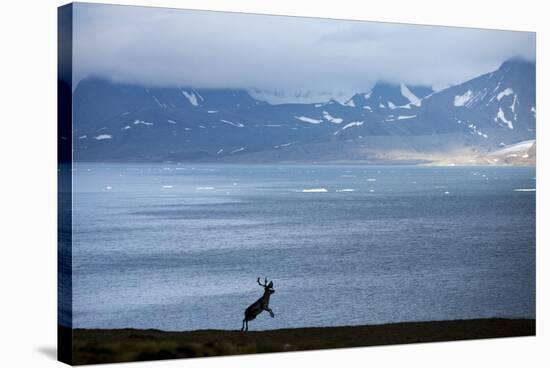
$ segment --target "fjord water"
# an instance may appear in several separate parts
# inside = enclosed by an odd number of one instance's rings
[[[167,330],[240,329],[244,309],[263,293],[255,279],[266,276],[275,283],[270,305],[275,314],[274,320],[265,312],[249,324],[253,330],[311,326],[329,326],[492,317],[535,318],[535,192],[522,190],[535,188],[535,169],[526,167],[452,167],[305,165],[77,164],[73,173],[73,326],[81,328],[153,328]]]

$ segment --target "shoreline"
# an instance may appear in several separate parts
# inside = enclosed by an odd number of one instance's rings
[[[479,319],[392,323],[388,324],[329,327],[311,327],[241,332],[237,330],[204,330],[173,332],[150,329],[74,329],[58,326],[59,338],[58,348],[59,360],[75,365],[138,361],[263,353],[374,346],[415,343],[525,336],[536,335],[536,319],[518,319],[488,318]],[[73,346],[71,350],[71,337]]]

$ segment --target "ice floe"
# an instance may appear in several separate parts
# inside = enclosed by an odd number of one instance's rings
[[[245,148],[244,147],[240,147],[240,148],[234,150],[230,152],[232,154],[240,152],[245,150]]]
[[[112,139],[112,135],[108,134],[102,134],[100,135],[99,135],[95,137],[94,138],[94,139],[99,140]]]
[[[273,147],[277,149],[278,148],[287,147],[295,143],[296,142],[289,142],[287,143],[282,144],[278,145],[276,145]]]
[[[149,126],[151,126],[155,124],[153,123],[141,120],[136,120],[132,123],[135,125],[141,125],[139,124]]]
[[[226,124],[234,126],[239,128],[243,128],[244,126],[244,124],[238,122],[234,122],[227,120],[221,119],[220,121]]]

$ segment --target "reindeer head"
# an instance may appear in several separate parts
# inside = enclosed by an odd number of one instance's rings
[[[267,293],[272,294],[276,291],[273,288],[273,281],[270,281],[268,285],[267,280],[267,278],[264,278],[264,283],[263,285],[260,281],[260,278],[258,277],[257,281],[260,286],[264,287],[264,292],[269,292]]]

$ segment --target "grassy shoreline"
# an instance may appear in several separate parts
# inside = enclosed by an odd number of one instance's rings
[[[59,325],[60,343],[59,351],[61,360],[73,365],[198,357],[324,349],[444,341],[536,335],[535,319],[502,319],[492,318],[483,319],[419,322],[394,323],[390,324],[332,327],[315,327],[243,332],[224,330],[206,330],[175,332],[155,330],[122,329],[114,330],[88,329],[78,329],[72,330]],[[73,349],[68,351],[62,349],[69,346],[71,337],[73,341]]]

